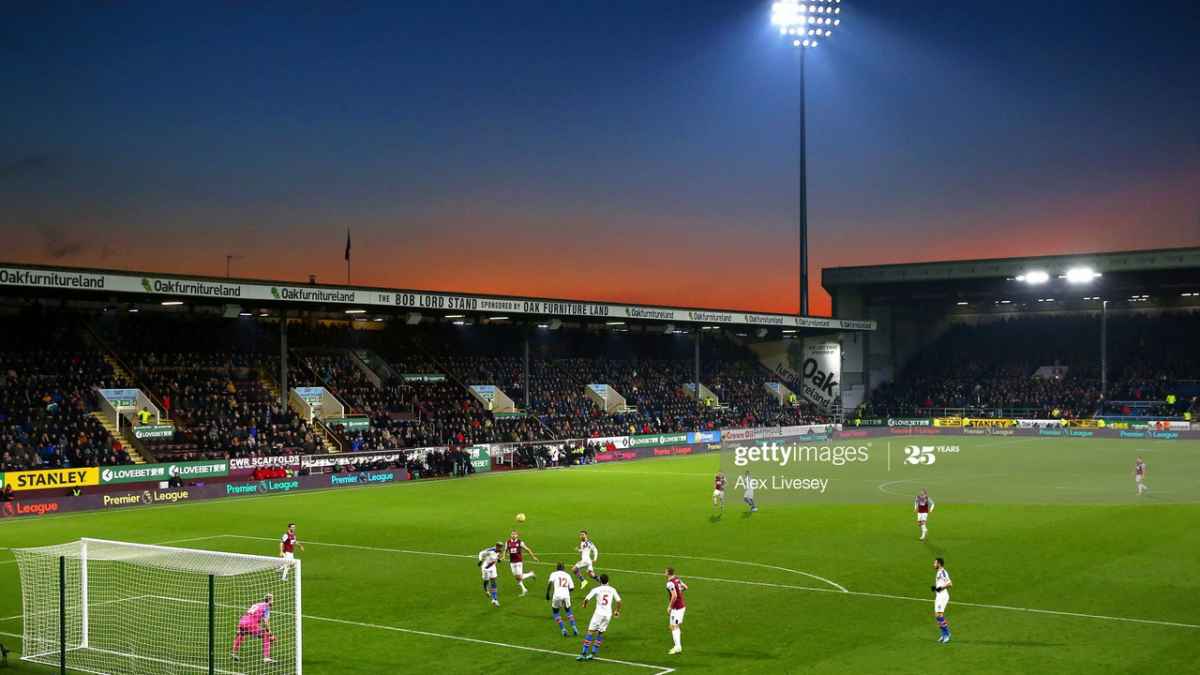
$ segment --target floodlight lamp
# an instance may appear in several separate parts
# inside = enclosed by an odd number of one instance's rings
[[[1065,276],[1068,283],[1077,284],[1088,283],[1101,275],[1097,273],[1090,267],[1077,267],[1068,269]]]

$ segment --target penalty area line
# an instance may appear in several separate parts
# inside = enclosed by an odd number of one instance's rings
[[[1200,625],[1181,622],[1092,614],[1076,612],[959,601],[953,601],[954,605],[968,607],[1097,620],[1192,629],[1200,629]],[[688,575],[694,579],[802,591],[829,593],[836,595],[897,600],[928,603],[931,599],[891,594],[829,588],[824,588],[733,579],[726,579]],[[336,544],[308,541],[312,545],[391,553],[460,558],[475,558],[469,555],[434,552],[426,552],[347,544]],[[265,541],[275,541],[274,537],[260,537],[244,535],[228,534],[216,536]],[[618,572],[634,574],[655,575],[660,573],[609,568]],[[649,554],[622,554],[611,553],[607,555],[653,555]],[[547,566],[551,563],[539,563]]]
[[[575,657],[574,653],[546,649],[460,636],[450,635],[381,624],[368,623],[328,617],[324,617],[305,614],[303,619],[381,630],[405,633],[422,636],[518,650],[560,656]],[[658,665],[641,663],[600,657],[595,657],[595,661],[604,662],[651,670],[655,671],[654,675],[665,675],[675,672],[675,669]]]

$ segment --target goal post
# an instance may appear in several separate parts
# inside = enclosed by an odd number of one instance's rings
[[[19,569],[22,596],[23,640],[22,659],[67,672],[138,674],[150,672],[289,675],[302,673],[301,561],[271,557],[83,538],[66,544],[12,550]]]

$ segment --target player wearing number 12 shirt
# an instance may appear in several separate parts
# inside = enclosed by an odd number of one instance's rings
[[[549,577],[546,593],[546,599],[551,602],[552,615],[560,630],[563,637],[567,637],[568,633],[563,621],[560,611],[565,609],[566,616],[574,636],[579,636],[576,620],[571,607],[570,594],[575,586],[571,577],[565,570],[565,565],[559,561],[556,567],[556,571],[552,572]]]

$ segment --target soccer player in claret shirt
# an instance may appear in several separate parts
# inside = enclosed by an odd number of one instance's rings
[[[603,643],[604,635],[611,620],[619,617],[622,604],[620,595],[614,588],[609,585],[609,577],[605,574],[600,574],[599,579],[600,585],[592,590],[586,597],[582,605],[586,609],[592,600],[596,599],[596,607],[585,637],[581,654],[577,657],[577,661],[590,660],[595,657]]]
[[[579,636],[576,620],[571,607],[570,594],[574,587],[574,582],[565,570],[565,565],[559,561],[556,567],[556,571],[552,572],[549,577],[546,593],[546,599],[551,602],[552,615],[560,630],[563,637],[568,637],[568,633],[563,621],[560,611],[564,610],[574,636]]]
[[[723,473],[719,471],[716,475],[714,481],[714,488],[712,496],[713,506],[718,507],[723,511],[725,506],[725,491],[726,479]]]
[[[297,545],[302,552],[305,548],[298,540],[296,536],[296,527],[295,523],[289,523],[285,532],[281,538],[280,543],[280,557],[289,561],[294,559],[294,551]],[[282,579],[286,581],[291,564],[282,566]]]
[[[1136,488],[1136,494],[1139,496],[1149,489],[1144,482],[1146,474],[1146,465],[1143,460],[1139,455],[1136,459],[1134,470],[1134,476]]]
[[[683,622],[686,606],[684,594],[688,587],[675,573],[674,568],[668,567],[665,572],[667,579],[666,587],[668,592],[668,622],[674,645],[667,654],[671,655],[682,653],[681,638],[681,626]]]
[[[920,530],[920,540],[925,540],[927,532],[927,518],[934,508],[934,501],[929,497],[927,490],[923,489],[916,497],[914,501],[914,511],[917,516],[917,524]]]
[[[247,636],[258,638],[262,641],[263,663],[270,663],[274,660],[270,659],[271,644],[275,639],[269,628],[269,617],[273,599],[272,594],[268,593],[261,602],[255,603],[248,608],[239,621],[234,639],[231,656],[234,661],[239,660],[239,650]]]
[[[534,572],[524,573],[523,568],[523,553],[528,552],[536,561],[541,562],[534,552],[521,540],[517,531],[513,530],[506,544],[506,551],[510,564],[511,571],[521,590],[521,596],[525,596],[528,592],[523,580],[536,576]]]

